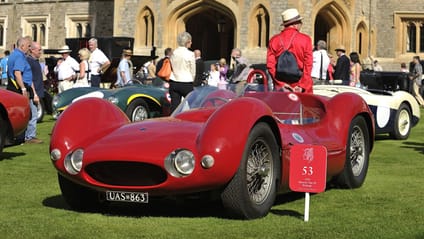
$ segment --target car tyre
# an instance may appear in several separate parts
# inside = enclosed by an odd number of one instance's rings
[[[85,187],[79,185],[69,180],[62,175],[58,174],[58,179],[60,188],[63,196],[68,205],[74,210],[81,211],[95,211],[99,208],[100,204],[99,193],[95,191]]]
[[[366,121],[363,117],[357,115],[352,121],[350,125],[347,143],[346,152],[346,159],[343,172],[337,176],[337,184],[343,188],[357,188],[361,186],[365,180],[367,173],[369,163],[370,145],[370,137]]]
[[[150,114],[148,105],[147,104],[145,101],[145,100],[139,98],[134,100],[129,104],[129,105],[126,110],[126,114],[128,117],[132,122],[141,121],[146,119],[149,118],[149,114]]]
[[[273,133],[269,126],[265,123],[258,123],[251,131],[246,144],[238,170],[230,182],[221,194],[221,198],[224,206],[232,217],[238,218],[249,219],[259,218],[267,215],[275,200],[280,179],[280,166],[279,151],[277,143]]]
[[[409,108],[406,104],[402,103],[399,108],[396,114],[395,118],[394,127],[392,133],[390,134],[392,138],[400,140],[403,140],[408,138],[411,130],[411,112]]]

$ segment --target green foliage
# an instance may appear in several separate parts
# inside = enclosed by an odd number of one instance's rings
[[[364,185],[360,189],[350,190],[330,189],[323,193],[311,196],[310,222],[303,222],[304,204],[304,194],[292,193],[279,196],[276,204],[265,218],[247,221],[226,219],[221,206],[208,202],[183,204],[179,202],[165,201],[150,205],[115,205],[96,213],[83,213],[70,210],[62,198],[58,185],[56,172],[49,159],[49,135],[54,122],[49,116],[38,126],[38,136],[46,142],[40,145],[19,145],[5,148],[4,152],[0,159],[0,234],[2,238],[173,238],[336,238],[340,239],[347,238],[424,238],[423,176],[424,168],[424,119],[417,127],[413,128],[409,140],[399,141],[379,137],[372,152],[368,176]]]

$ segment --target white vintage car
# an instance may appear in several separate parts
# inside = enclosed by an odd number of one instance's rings
[[[314,94],[332,97],[337,94],[344,92],[351,92],[360,95],[367,103],[374,115],[375,119],[375,124],[376,134],[382,134],[389,133],[392,138],[404,140],[408,138],[412,127],[413,127],[419,122],[420,116],[420,111],[418,103],[412,95],[405,91],[394,91],[396,92],[377,90],[367,90],[359,88],[339,85],[314,85],[313,88]]]

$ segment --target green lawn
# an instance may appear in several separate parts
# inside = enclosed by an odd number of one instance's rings
[[[62,198],[59,190],[56,173],[49,159],[49,134],[54,123],[50,117],[46,117],[44,122],[38,125],[39,137],[46,142],[41,145],[20,145],[6,148],[0,160],[0,232],[1,238],[187,238],[331,238],[373,238],[409,238],[413,239],[424,238],[424,119],[413,129],[410,138],[404,141],[381,139],[377,140],[371,156],[370,166],[366,182],[360,189],[354,190],[331,189],[311,197],[309,222],[303,222],[304,195],[297,193],[281,195],[269,215],[261,219],[247,221],[226,219],[220,206],[203,203],[182,205],[178,203],[165,201],[159,205],[154,205],[150,208],[145,206],[121,205],[112,207],[105,211],[94,213],[82,213],[69,210]]]

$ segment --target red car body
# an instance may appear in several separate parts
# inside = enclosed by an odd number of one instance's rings
[[[115,201],[129,201],[148,202],[143,198],[148,196],[150,201],[163,196],[180,196],[208,191],[218,191],[224,204],[231,216],[250,219],[265,216],[273,204],[277,193],[289,191],[290,148],[295,144],[324,145],[328,151],[327,180],[334,179],[343,187],[354,188],[361,186],[365,179],[374,137],[374,124],[372,115],[366,103],[358,95],[347,93],[330,98],[315,95],[280,92],[265,92],[247,91],[240,98],[228,90],[209,90],[214,87],[205,87],[190,94],[170,117],[151,119],[140,122],[131,123],[122,111],[105,100],[91,98],[76,102],[68,108],[58,120],[52,132],[50,149],[52,161],[58,173],[62,193],[71,208],[85,210],[106,200]],[[360,161],[360,170],[355,172],[355,165]],[[68,130],[71,124],[77,130]],[[195,107],[196,100],[202,103]],[[123,197],[134,197],[132,201]]]
[[[20,134],[24,132],[27,126],[30,116],[29,99],[21,95],[8,90],[0,89],[0,110],[1,114],[0,123],[0,152],[2,151],[4,146],[13,143],[15,137]]]

